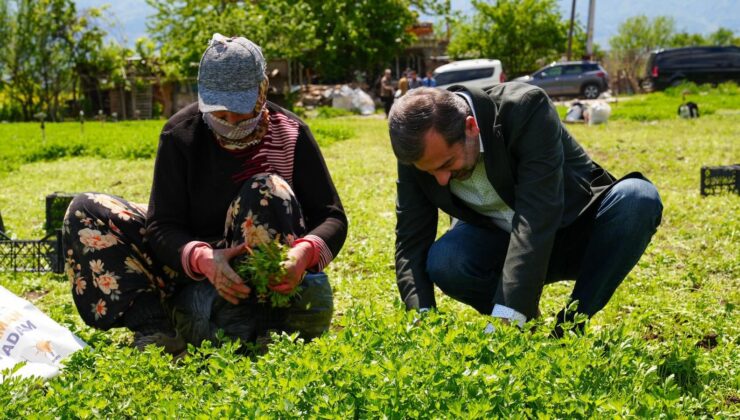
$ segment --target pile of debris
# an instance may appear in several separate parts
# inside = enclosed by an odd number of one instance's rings
[[[363,115],[372,115],[375,111],[375,100],[366,92],[360,88],[345,84],[343,85],[306,85],[301,87],[299,92],[298,99],[295,105],[311,109],[322,106],[328,106],[357,112]]]

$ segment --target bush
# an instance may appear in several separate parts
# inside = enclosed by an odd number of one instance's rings
[[[321,106],[317,108],[317,118],[332,118],[348,116],[354,115],[356,114],[351,111],[343,109],[326,106]]]
[[[317,141],[321,147],[326,147],[336,142],[347,140],[355,136],[355,131],[352,125],[343,120],[339,121],[334,121],[330,119],[313,119],[310,123],[311,129]]]

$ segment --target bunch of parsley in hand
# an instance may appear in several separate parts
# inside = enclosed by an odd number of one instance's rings
[[[236,258],[233,263],[234,269],[238,275],[253,288],[259,302],[266,303],[269,299],[273,307],[288,307],[292,298],[298,293],[296,288],[286,295],[272,291],[269,286],[280,284],[287,273],[282,263],[287,260],[289,247],[279,242],[279,237],[272,240],[248,249],[248,254]]]

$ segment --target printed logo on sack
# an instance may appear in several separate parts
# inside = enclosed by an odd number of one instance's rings
[[[19,342],[22,336],[28,332],[38,329],[30,320],[24,320],[21,313],[17,311],[13,311],[8,314],[2,319],[0,319],[0,335],[2,345],[1,347],[0,360],[3,356],[10,357],[13,350]],[[51,355],[51,361],[57,360],[58,356],[54,354],[50,340],[36,342],[36,350],[44,349],[43,353],[48,359]]]

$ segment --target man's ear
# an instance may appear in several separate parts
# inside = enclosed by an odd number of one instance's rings
[[[468,116],[466,117],[465,126],[465,132],[467,137],[476,137],[480,134],[480,130],[474,117],[472,116]]]

